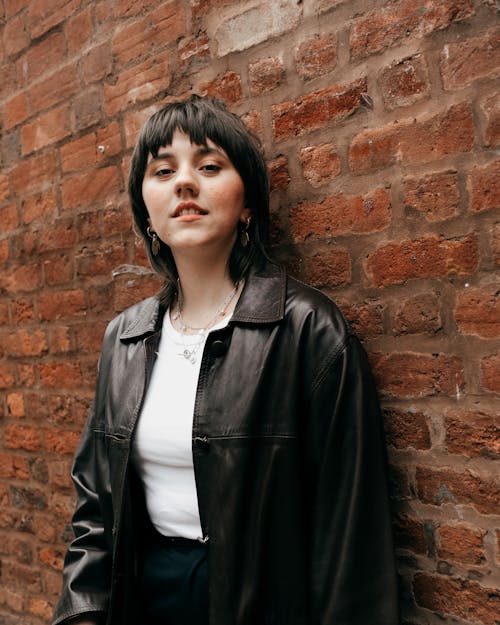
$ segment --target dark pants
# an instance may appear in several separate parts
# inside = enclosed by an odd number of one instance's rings
[[[208,602],[207,547],[200,542],[181,538],[167,538],[155,531],[152,539],[145,548],[143,569],[140,592],[141,602],[139,625],[208,625]]]

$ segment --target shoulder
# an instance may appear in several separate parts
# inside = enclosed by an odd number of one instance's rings
[[[137,338],[155,330],[160,316],[160,300],[156,295],[140,301],[124,310],[109,322],[105,334],[105,341],[122,340],[127,340]]]
[[[335,302],[319,290],[304,283],[291,276],[287,276],[286,300],[285,309],[285,317],[289,317],[315,331],[327,336],[336,343],[345,343],[353,333],[352,329]]]

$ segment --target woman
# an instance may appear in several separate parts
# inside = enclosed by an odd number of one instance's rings
[[[73,520],[75,535],[66,556],[63,592],[52,623],[149,625],[397,625],[397,605],[382,431],[375,390],[363,349],[335,305],[321,293],[294,280],[268,259],[263,246],[269,215],[267,170],[258,144],[239,119],[217,101],[196,97],[170,104],[151,117],[142,130],[132,160],[129,189],[136,223],[147,244],[152,264],[166,280],[161,293],[126,310],[111,322],[105,334],[94,403],[72,469],[79,498]]]

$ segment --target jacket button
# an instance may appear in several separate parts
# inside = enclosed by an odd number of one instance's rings
[[[215,357],[220,357],[226,352],[227,348],[224,342],[220,340],[216,340],[211,344],[210,349],[210,353]]]

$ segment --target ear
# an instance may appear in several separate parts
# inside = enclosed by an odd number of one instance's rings
[[[248,219],[252,217],[252,212],[250,208],[246,208],[246,206],[242,211],[240,215],[240,221],[245,224],[247,223]]]

